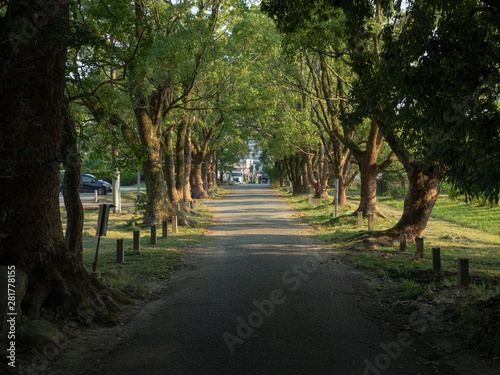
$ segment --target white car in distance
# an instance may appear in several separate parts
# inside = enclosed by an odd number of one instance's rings
[[[232,180],[236,183],[243,183],[244,181],[243,175],[241,171],[236,171],[232,172]]]

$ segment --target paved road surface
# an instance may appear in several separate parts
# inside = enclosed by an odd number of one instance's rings
[[[360,278],[328,261],[332,257],[308,237],[308,228],[295,219],[289,207],[268,187],[260,185],[243,185],[232,188],[228,199],[206,203],[214,208],[216,220],[210,231],[208,243],[190,251],[186,258],[193,266],[176,274],[171,285],[158,301],[148,304],[125,330],[126,341],[108,353],[98,354],[73,374],[84,373],[88,375],[221,374],[388,374],[434,374],[434,370],[419,363],[416,338],[389,325],[391,319],[373,299],[369,290]]]

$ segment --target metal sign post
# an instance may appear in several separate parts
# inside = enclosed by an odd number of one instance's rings
[[[92,271],[96,273],[97,265],[98,253],[100,241],[100,236],[106,236],[109,216],[110,209],[115,206],[112,204],[100,204],[99,207],[98,224],[97,222],[96,236],[98,237],[96,250],[95,257],[94,261],[92,265]]]

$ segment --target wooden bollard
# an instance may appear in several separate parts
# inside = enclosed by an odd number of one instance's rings
[[[193,200],[192,203],[193,203],[193,207],[191,208],[196,209],[197,207],[197,200]]]
[[[166,220],[165,219],[162,223],[162,238],[165,239],[168,237],[168,221]]]
[[[441,263],[440,248],[432,248],[432,259],[433,273],[436,274],[440,273],[441,271]]]
[[[133,233],[133,248],[134,250],[139,252],[140,250],[140,230],[134,230]]]
[[[124,263],[124,239],[117,239],[117,246],[116,250],[117,250],[116,256],[117,254],[116,262],[122,264]]]
[[[181,204],[180,203],[176,203],[176,210],[179,211],[181,210]]]
[[[405,234],[401,234],[400,237],[400,241],[399,248],[400,252],[405,252],[406,250],[406,236]]]
[[[469,260],[466,258],[462,258],[458,259],[458,285],[461,287],[465,287],[469,285],[470,278],[469,277]]]
[[[419,259],[423,259],[424,255],[424,239],[421,237],[416,237],[415,239],[416,257]]]
[[[359,211],[357,213],[357,227],[358,229],[362,229],[362,213],[363,212]]]
[[[172,219],[172,233],[174,234],[178,233],[178,227],[177,216],[173,216]]]
[[[94,190],[94,202],[97,203],[99,202],[98,198],[98,194],[97,190]]]
[[[151,243],[152,245],[156,245],[157,243],[157,226],[158,225],[154,224],[150,226],[151,234]]]
[[[374,214],[369,214],[368,217],[368,230],[374,230]]]

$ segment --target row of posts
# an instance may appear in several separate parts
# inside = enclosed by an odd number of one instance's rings
[[[458,261],[458,286],[468,286],[470,281],[469,270],[469,259],[465,258],[460,258]],[[440,248],[432,248],[432,260],[433,274],[438,275],[441,271],[441,263]],[[417,259],[423,259],[424,249],[423,238],[417,236],[415,240],[416,246],[416,255]],[[400,237],[400,252],[406,252],[406,236],[402,234]],[[368,230],[374,230],[374,214],[368,214]],[[357,214],[357,228],[362,230],[363,215],[360,211]],[[309,196],[309,205],[321,206],[321,199],[316,199]],[[329,208],[325,207],[325,215],[330,216]],[[336,204],[335,211],[335,217],[338,217],[338,209]],[[335,192],[338,190],[338,180],[336,180]],[[287,187],[287,191],[291,192],[291,187]],[[337,202],[336,198],[335,202]]]
[[[122,264],[124,263],[124,239],[117,239],[117,258],[116,262]],[[133,250],[139,252],[140,252],[140,230],[133,230]],[[151,244],[156,246],[157,242],[157,225],[155,224],[150,226],[151,236]],[[162,238],[167,240],[168,234],[168,221],[166,220],[162,222]],[[172,234],[178,233],[177,216],[174,216],[171,218],[172,222]]]
[[[325,212],[327,216],[332,216],[336,218],[338,217],[338,194],[339,180],[335,179],[334,193],[335,195],[334,199],[335,207],[335,212],[330,214],[329,209],[328,207],[325,208]],[[317,206],[317,207],[321,205],[321,199],[320,199],[309,197],[309,205],[313,205]],[[291,192],[291,187],[287,187],[287,192]]]
[[[458,259],[458,286],[468,286],[470,280],[469,273],[469,260],[466,258]],[[438,275],[441,271],[441,248],[432,248],[432,266],[434,275]],[[424,239],[421,237],[415,237],[415,247],[416,251],[415,254],[417,259],[423,259],[424,255]],[[406,237],[403,233],[400,237],[400,243],[399,248],[400,252],[406,252]],[[368,230],[374,230],[374,214],[368,214]],[[357,228],[362,230],[362,212],[357,212]]]
[[[373,214],[368,214],[368,230],[374,230],[375,218],[374,214],[372,213]],[[358,211],[357,214],[357,227],[358,229],[362,229],[363,217],[363,215],[361,211]]]
[[[469,258],[458,258],[458,285],[464,287],[468,286],[470,281],[469,270]],[[432,267],[434,275],[439,275],[442,269],[441,266],[441,248],[432,248]],[[417,259],[424,259],[424,238],[420,237],[415,237],[415,255]],[[406,252],[406,237],[403,233],[400,236],[400,243],[399,248],[400,252]]]
[[[465,258],[460,258],[458,261],[458,286],[468,286],[470,281],[469,270],[469,259]],[[433,274],[438,275],[441,271],[441,248],[432,248],[432,260]],[[424,239],[421,237],[415,237],[416,259],[423,259],[424,255]],[[400,237],[400,252],[406,252],[406,237],[403,233]],[[368,214],[368,230],[374,230],[374,214]],[[363,217],[362,212],[357,212],[357,228],[362,230],[362,225]],[[326,214],[329,214],[328,208],[326,208]],[[311,201],[310,197],[310,203],[316,203]]]
[[[122,264],[124,263],[124,239],[117,239],[117,255],[116,262]],[[133,250],[139,252],[140,250],[140,230],[133,230]],[[151,241],[151,245],[156,245],[158,240],[157,231],[157,224],[150,225]],[[172,216],[171,219],[172,230],[172,234],[178,233],[178,220],[177,216]],[[167,240],[168,236],[168,220],[162,221],[162,238]],[[195,200],[190,203],[190,208],[193,209],[197,207],[197,201]],[[177,203],[177,211],[180,211],[180,203]]]

